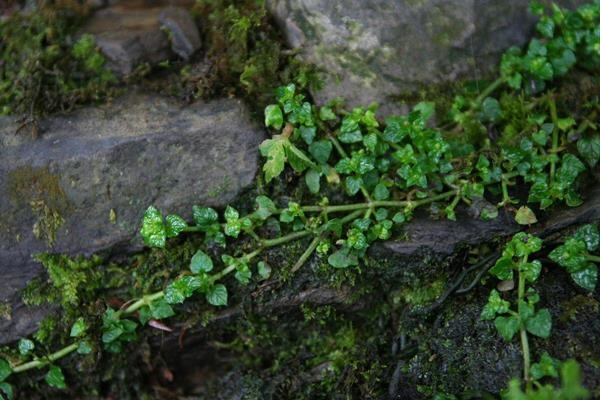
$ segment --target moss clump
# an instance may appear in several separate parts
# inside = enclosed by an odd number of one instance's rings
[[[37,134],[35,121],[38,116],[60,110],[67,110],[78,104],[99,99],[106,95],[115,78],[104,66],[105,60],[96,50],[93,38],[85,35],[76,41],[74,34],[80,22],[88,12],[87,8],[74,1],[68,1],[53,5],[43,2],[36,11],[28,13],[16,12],[8,18],[0,22],[0,57],[3,61],[0,65],[0,114],[15,114],[27,116],[23,126],[31,126],[33,135]]]
[[[46,168],[37,168],[26,166],[14,170],[9,173],[7,179],[8,183],[9,199],[18,208],[29,208],[37,219],[32,228],[34,234],[38,239],[43,240],[51,247],[55,242],[57,230],[65,223],[63,216],[69,212],[71,205],[61,185],[59,176],[53,174]]]

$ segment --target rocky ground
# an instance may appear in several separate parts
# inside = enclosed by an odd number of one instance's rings
[[[173,323],[173,332],[145,331],[140,345],[129,353],[98,360],[96,365],[75,364],[75,370],[94,370],[97,376],[79,378],[86,397],[124,398],[146,390],[155,398],[277,399],[282,398],[433,398],[434,394],[453,393],[470,399],[496,395],[520,369],[520,346],[503,342],[491,324],[478,319],[490,289],[477,284],[480,271],[467,268],[474,249],[495,246],[520,228],[505,214],[487,223],[473,217],[473,210],[463,208],[457,222],[420,216],[406,226],[404,237],[373,246],[362,272],[333,272],[316,256],[295,275],[286,274],[301,250],[291,245],[268,253],[273,265],[282,268],[282,274],[237,291],[227,308],[216,311],[202,305],[185,306],[190,317]],[[194,239],[181,240],[172,255],[162,255],[145,250],[139,237],[139,220],[150,203],[191,220],[191,205],[200,204],[221,208],[233,203],[244,209],[255,189],[260,168],[258,146],[267,136],[257,98],[226,90],[209,99],[180,99],[150,90],[151,85],[124,83],[122,92],[110,100],[39,118],[39,137],[15,134],[22,121],[12,116],[0,118],[0,303],[0,344],[8,344],[37,330],[44,317],[60,312],[56,304],[25,305],[22,292],[34,278],[46,281],[45,269],[32,255],[45,252],[87,257],[97,253],[105,260],[100,267],[132,265],[176,265],[188,255]],[[324,86],[311,92],[319,105],[338,96],[346,98],[348,107],[380,102],[383,115],[404,110],[416,93],[426,87],[443,87],[461,79],[478,79],[492,72],[505,48],[524,44],[531,36],[535,19],[527,14],[527,1],[311,1],[267,0],[269,19],[278,29],[286,52],[301,62],[315,64],[324,75]],[[112,72],[123,81],[141,67],[157,68],[167,61],[189,63],[196,72],[214,70],[204,42],[206,31],[190,11],[191,1],[94,2],[95,10],[79,32],[93,35]],[[552,340],[535,340],[536,356],[546,350],[565,359],[576,356],[581,363],[586,387],[600,388],[600,344],[599,291],[588,295],[577,289],[561,269],[544,274],[540,293],[556,322]],[[533,231],[555,242],[580,223],[600,223],[600,195],[595,182],[584,194],[585,204],[573,210],[555,210]],[[273,191],[285,198],[294,191],[283,178]],[[50,398],[61,394],[36,392],[40,379],[33,377],[31,397]],[[570,8],[580,1],[559,1]]]

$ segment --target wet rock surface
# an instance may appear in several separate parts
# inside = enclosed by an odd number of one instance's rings
[[[300,50],[300,59],[314,63],[324,71],[326,79],[324,89],[314,94],[317,100],[323,102],[342,95],[350,106],[364,106],[376,101],[390,111],[395,109],[392,103],[395,96],[419,89],[423,84],[435,84],[463,78],[479,79],[496,66],[501,53],[510,46],[524,44],[532,35],[535,19],[527,12],[529,1],[431,0],[414,1],[408,0],[345,0],[341,1],[313,0],[268,0],[268,6],[285,35],[289,45]],[[564,0],[557,3],[570,7],[583,2],[574,0]]]
[[[155,65],[164,60],[172,58],[176,55],[185,59],[191,57],[201,46],[199,31],[190,13],[187,9],[192,2],[183,0],[174,2],[146,2],[142,1],[126,2],[121,2],[96,11],[82,29],[82,33],[93,34],[100,50],[108,60],[108,67],[120,76],[130,75],[136,67],[144,63]]]
[[[3,118],[0,125],[0,268],[3,278],[0,282],[0,301],[7,301],[13,305],[12,319],[0,318],[0,344],[30,332],[37,320],[28,316],[25,308],[18,307],[18,292],[28,281],[42,272],[42,265],[32,260],[32,255],[43,252],[89,255],[99,251],[127,252],[142,248],[137,233],[141,217],[146,207],[152,204],[190,219],[192,204],[203,204],[221,207],[230,202],[252,183],[258,168],[258,145],[263,139],[263,132],[251,119],[246,107],[238,100],[226,99],[194,104],[183,108],[162,97],[132,94],[105,106],[85,108],[69,115],[53,117],[41,122],[42,138],[35,140],[13,134],[16,126]]]

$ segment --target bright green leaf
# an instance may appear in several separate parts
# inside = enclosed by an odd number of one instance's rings
[[[191,260],[190,266],[190,270],[194,273],[205,272],[210,272],[213,268],[213,262],[211,258],[207,254],[201,250],[198,250],[194,255]]]
[[[66,387],[65,378],[59,366],[51,365],[45,377],[45,382],[50,386],[59,389],[65,389]]]
[[[278,130],[283,126],[283,115],[282,111],[278,105],[268,105],[265,109],[265,127],[273,127]]]
[[[142,227],[140,232],[145,244],[152,247],[164,248],[166,243],[166,231],[161,214],[155,206],[151,206],[145,211],[142,222]]]
[[[532,333],[532,334],[543,338],[547,338],[549,337],[552,325],[551,316],[548,309],[540,309],[536,314],[525,321],[525,324],[528,332]]]
[[[498,331],[505,341],[510,341],[513,337],[519,330],[520,321],[518,317],[512,315],[507,317],[503,316],[500,316],[495,319],[494,323]]]
[[[206,293],[206,298],[209,304],[216,306],[226,306],[228,301],[228,295],[226,287],[222,284],[216,284]]]
[[[72,326],[71,329],[70,333],[70,337],[80,337],[84,335],[87,328],[87,326],[83,317],[79,317]]]
[[[187,224],[185,220],[181,217],[177,215],[171,214],[165,218],[166,222],[165,227],[167,237],[175,237],[179,235],[186,227],[187,229]]]

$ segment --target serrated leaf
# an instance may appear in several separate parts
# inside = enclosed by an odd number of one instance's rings
[[[170,238],[178,236],[186,227],[187,229],[187,224],[185,220],[181,217],[172,213],[165,218],[166,223],[165,224],[166,236]]]
[[[592,168],[594,168],[600,159],[600,134],[594,134],[596,135],[580,138],[577,142],[577,148],[579,153],[588,164]]]
[[[35,344],[30,340],[25,338],[21,338],[23,339],[20,339],[18,345],[19,353],[22,355],[26,355],[30,353],[35,347]]]
[[[600,244],[600,232],[597,225],[593,224],[587,224],[578,229],[573,236],[574,239],[579,240],[584,242],[588,251],[591,252],[595,251],[599,248]]]
[[[558,368],[559,362],[553,358],[545,351],[540,358],[540,361],[531,365],[531,374],[533,379],[538,380],[542,378],[547,376],[552,377],[558,377]]]
[[[207,207],[193,206],[192,210],[193,212],[193,218],[196,225],[200,228],[204,230],[208,229],[211,226],[218,221],[218,214],[213,208]]]
[[[494,266],[490,270],[489,272],[501,280],[509,280],[513,278],[513,269],[515,265],[510,257],[503,257],[498,259]]]
[[[284,169],[286,157],[285,149],[287,140],[279,139],[266,139],[259,147],[261,154],[268,158],[263,167],[266,182],[269,183],[274,178],[280,175]]]
[[[570,274],[574,282],[581,287],[590,292],[594,291],[597,284],[598,278],[598,269],[595,265],[590,263],[585,267],[581,269]]]
[[[277,208],[272,200],[266,196],[262,195],[256,197],[255,202],[258,207],[254,214],[260,219],[265,220],[267,219],[277,211]]]
[[[536,314],[525,321],[525,324],[528,332],[532,333],[532,334],[543,338],[547,338],[549,337],[552,325],[551,316],[548,309],[540,309]]]
[[[345,180],[345,186],[346,190],[349,195],[354,195],[359,191],[362,184],[362,179],[359,177],[352,176],[348,176]]]
[[[330,120],[334,120],[336,119],[336,115],[335,114],[330,107],[321,107],[319,111],[319,116],[321,120],[326,121]]]
[[[201,250],[198,250],[191,259],[190,268],[191,271],[196,274],[200,272],[210,272],[213,268],[213,262],[211,258],[206,253]]]
[[[45,377],[46,383],[50,386],[59,389],[65,389],[66,387],[65,378],[59,366],[51,365]]]
[[[228,295],[226,287],[222,284],[216,284],[210,289],[206,295],[206,298],[209,304],[216,306],[226,306],[228,301]]]
[[[541,271],[542,266],[540,260],[533,260],[535,261],[520,264],[520,270],[523,274],[528,282],[532,282],[536,281]]]
[[[157,208],[153,206],[149,206],[147,210],[145,211],[142,222],[141,235],[145,244],[151,247],[164,248],[166,243],[166,231],[161,214]]]
[[[152,302],[149,306],[151,313],[152,318],[159,320],[159,319],[163,319],[171,317],[175,314],[172,308],[169,304],[163,297]]]
[[[313,157],[319,164],[326,164],[329,159],[332,149],[332,143],[327,140],[322,140],[313,142],[309,146],[309,152]]]
[[[519,318],[512,315],[507,317],[503,316],[497,317],[494,322],[495,325],[498,331],[505,341],[510,341],[517,332],[518,332],[520,323]]]
[[[184,276],[176,280],[169,284],[165,290],[165,295],[164,297],[167,303],[172,304],[179,304],[184,303],[185,299],[193,295],[194,291],[202,287],[202,282],[199,277],[193,276]]]

